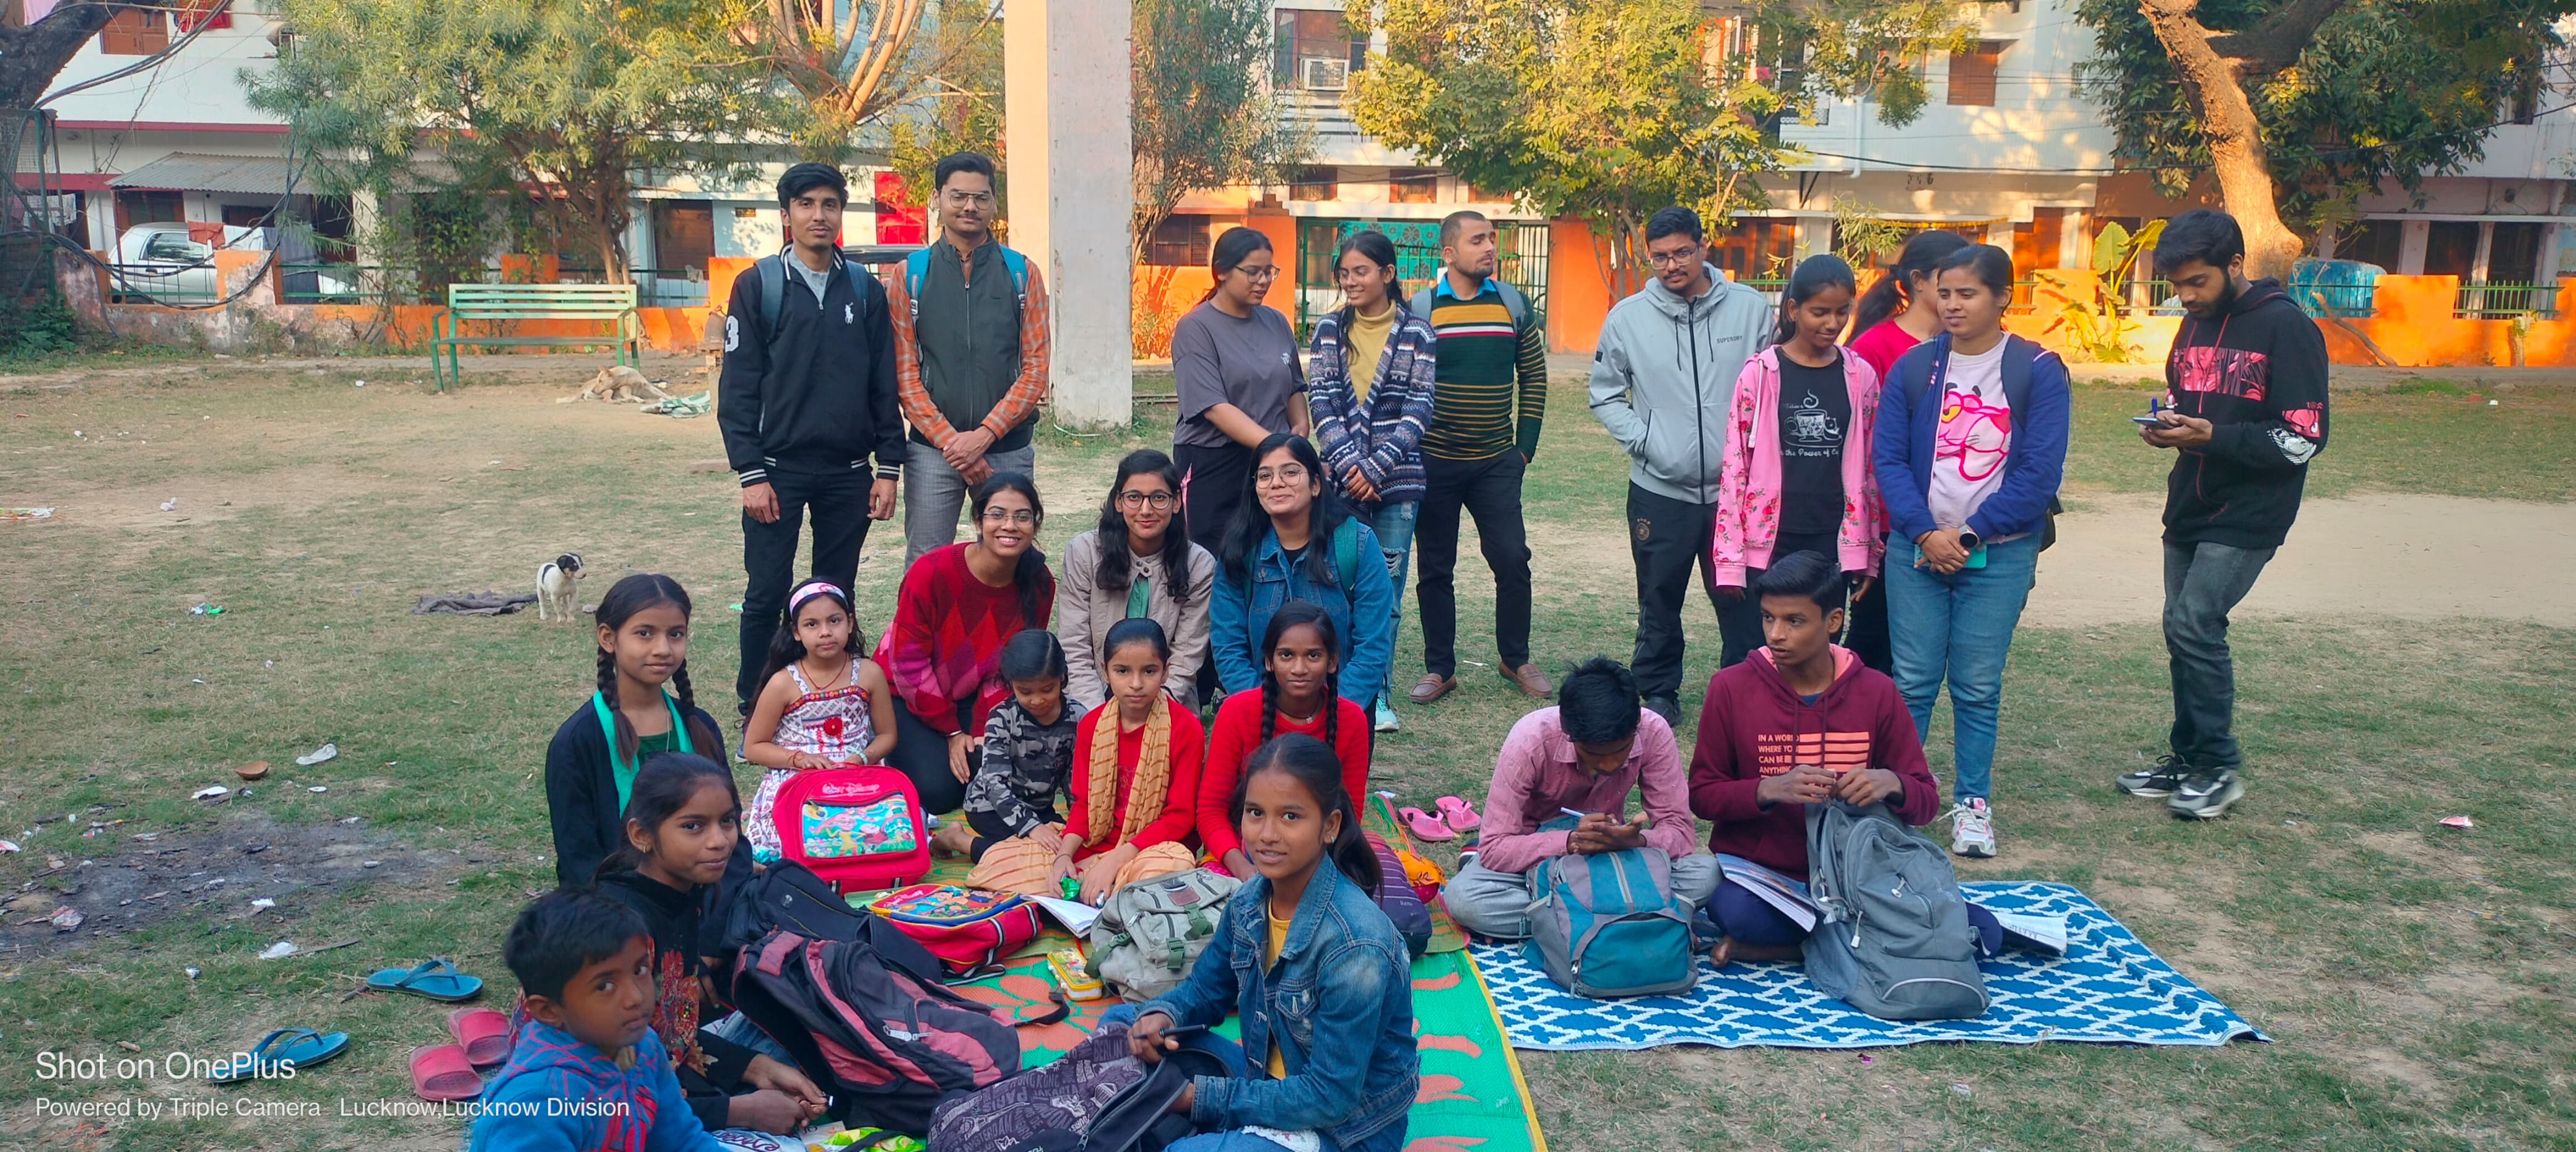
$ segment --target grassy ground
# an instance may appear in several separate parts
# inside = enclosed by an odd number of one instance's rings
[[[590,560],[587,602],[625,571],[666,570],[697,594],[697,683],[714,698],[730,675],[740,575],[733,480],[688,465],[719,454],[713,424],[548,402],[570,388],[490,379],[446,397],[350,381],[416,375],[410,362],[311,369],[199,360],[161,370],[0,381],[0,504],[57,505],[54,521],[0,526],[0,697],[10,704],[0,768],[0,833],[26,849],[0,858],[0,1134],[62,1148],[452,1148],[453,1120],[343,1118],[339,1103],[407,1099],[406,1052],[444,1037],[442,1008],[352,992],[368,971],[444,953],[508,991],[497,942],[517,904],[552,881],[540,774],[545,740],[590,688],[588,631],[534,620],[407,616],[421,593],[525,587],[537,563],[569,549]],[[2241,626],[2242,724],[2255,789],[2230,820],[2189,827],[2111,793],[2106,779],[2157,747],[2167,704],[2160,640],[2147,624],[2023,630],[2009,678],[1997,796],[2006,856],[1962,873],[2081,884],[2168,958],[2276,1038],[2226,1049],[1920,1047],[1875,1054],[1689,1050],[1524,1057],[1550,1140],[1559,1148],[2576,1148],[2576,865],[2566,808],[2576,731],[2560,700],[2576,681],[2576,633],[2472,621],[2400,626],[2359,605],[2320,605],[2315,616]],[[2367,486],[2554,501],[2576,499],[2576,396],[2338,395],[2335,440],[2311,487],[2320,496]],[[1563,386],[1527,493],[1540,569],[1536,655],[1548,665],[1629,647],[1634,598],[1621,527],[1624,462]],[[1382,742],[1377,781],[1410,797],[1479,792],[1504,730],[1529,705],[1488,670],[1467,667],[1462,691]],[[219,1092],[157,1075],[170,1051],[218,1054],[297,1023],[352,1032],[352,1055],[290,1083]],[[2083,388],[2070,496],[2157,490],[2162,478],[2125,423],[2139,389]],[[1117,454],[1165,433],[1080,438],[1049,432],[1040,449],[1051,550],[1087,523]],[[90,1102],[315,1102],[320,1118],[81,1119],[38,1114],[36,1098]],[[152,1061],[152,1078],[39,1081],[38,1052]],[[1490,664],[1489,595],[1471,555],[1462,581],[1462,657]],[[862,618],[883,626],[900,542],[883,534],[861,572]],[[278,766],[250,795],[213,807],[187,797],[250,759]],[[1713,621],[1692,615],[1690,683],[1704,683],[1716,648]],[[273,962],[254,955],[281,938],[328,951]],[[1401,681],[1419,668],[1418,630],[1408,625],[1396,659]],[[42,919],[66,903],[88,919],[67,934]],[[328,740],[340,758],[308,769],[291,758]],[[2434,825],[2453,813],[2476,817],[2468,833]]]

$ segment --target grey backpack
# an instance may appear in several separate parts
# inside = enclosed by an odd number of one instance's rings
[[[1215,937],[1225,906],[1243,882],[1206,867],[1132,883],[1110,895],[1091,929],[1089,968],[1092,974],[1114,986],[1126,1001],[1137,1004],[1177,989],[1193,963]]]
[[[1899,1020],[1965,1019],[1980,1016],[1990,1003],[1976,959],[1976,935],[1947,855],[1889,813],[1882,803],[1858,809],[1838,801],[1808,806],[1807,823],[1811,895],[1822,916],[1802,947],[1807,972],[1819,989],[1876,1018]]]

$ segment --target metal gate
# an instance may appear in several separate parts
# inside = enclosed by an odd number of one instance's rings
[[[1442,272],[1438,221],[1402,220],[1326,219],[1302,221],[1297,231],[1297,316],[1301,335],[1311,332],[1312,319],[1340,306],[1340,294],[1332,274],[1337,247],[1344,238],[1356,232],[1374,229],[1387,235],[1396,249],[1398,273],[1407,296],[1427,285]],[[1500,249],[1497,275],[1527,297],[1534,314],[1544,315],[1549,277],[1549,228],[1545,222],[1498,222]]]

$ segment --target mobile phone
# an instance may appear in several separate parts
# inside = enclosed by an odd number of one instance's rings
[[[2155,415],[2132,416],[2133,423],[2147,427],[2165,427],[2165,422]]]
[[[1176,1040],[1183,1039],[1208,1032],[1209,1028],[1205,1025],[1175,1025],[1165,1028],[1160,1032],[1163,1037]]]
[[[1963,565],[1963,569],[1982,569],[1986,567],[1988,558],[1986,545],[1981,543],[1975,549],[1971,550]]]

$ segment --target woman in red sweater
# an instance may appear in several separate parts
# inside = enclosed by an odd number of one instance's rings
[[[1160,624],[1141,616],[1113,624],[1100,647],[1100,669],[1111,700],[1081,717],[1074,747],[1081,758],[1070,775],[1071,802],[1064,832],[1058,843],[1053,879],[1079,878],[1084,902],[1096,905],[1125,884],[1193,868],[1196,856],[1192,840],[1204,745],[1204,733],[1194,714],[1174,707],[1164,691],[1171,649]]]
[[[976,489],[971,505],[979,539],[927,552],[904,573],[892,621],[874,656],[903,706],[896,709],[896,744],[885,760],[911,778],[927,813],[948,813],[960,808],[990,711],[1011,695],[999,671],[999,649],[1020,630],[1048,628],[1056,583],[1035,543],[1044,512],[1033,482],[1024,473],[997,473]]]
[[[1368,713],[1338,693],[1339,643],[1332,619],[1319,605],[1293,600],[1271,615],[1262,644],[1263,672],[1261,687],[1231,694],[1220,706],[1210,731],[1208,760],[1200,781],[1196,820],[1199,838],[1211,860],[1236,878],[1249,879],[1256,873],[1232,819],[1233,795],[1245,763],[1255,749],[1277,737],[1294,733],[1312,736],[1332,748],[1340,762],[1346,791],[1360,804],[1366,795],[1374,735]]]

